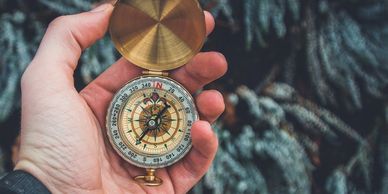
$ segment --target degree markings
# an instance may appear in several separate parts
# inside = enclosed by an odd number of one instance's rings
[[[173,97],[174,100],[169,104],[176,105],[179,107],[190,107],[192,111],[189,113],[182,115],[185,118],[183,119],[178,116],[181,114],[175,111],[168,112],[173,117],[170,119],[164,120],[172,123],[172,127],[168,129],[165,127],[160,130],[167,131],[160,139],[164,141],[169,136],[169,132],[171,136],[171,131],[179,132],[178,134],[174,134],[161,148],[155,144],[155,149],[150,149],[150,144],[142,143],[140,146],[144,152],[149,153],[157,151],[155,156],[148,155],[144,155],[140,152],[136,151],[138,148],[129,146],[130,152],[122,152],[130,162],[140,167],[155,167],[157,168],[167,166],[174,163],[186,154],[191,146],[191,141],[183,141],[184,137],[184,134],[190,134],[189,126],[187,126],[187,121],[190,120],[194,121],[198,119],[197,113],[193,105],[194,103],[187,91],[181,89],[179,85],[176,85],[167,78],[151,77],[142,77],[127,84],[115,97],[115,102],[117,105],[129,103],[130,99],[126,102],[119,102],[118,99],[124,94],[129,95],[129,98],[136,99],[143,98],[146,93],[140,93],[142,83],[152,83],[154,79],[163,84],[163,93],[168,97],[170,93],[166,91],[166,87],[170,86],[178,91]],[[125,129],[129,128],[129,123],[135,123],[135,129],[138,130],[142,128],[136,122],[140,123],[139,117],[141,113],[140,108],[137,110],[128,109],[125,111],[121,112],[119,116],[123,116],[127,118],[127,122],[122,123],[123,120],[117,123]],[[134,131],[127,135],[124,136],[128,137],[121,140],[112,140],[112,142],[122,141],[128,139],[127,143],[134,142],[133,136],[138,132]],[[130,88],[136,86],[140,89],[130,93],[128,88]],[[139,157],[135,158],[131,157],[131,151],[135,151]],[[180,97],[185,98],[184,102],[174,101]],[[138,105],[144,101],[136,101],[134,105]],[[112,119],[107,122],[108,126],[114,126],[110,122]],[[164,160],[153,161],[153,158],[159,158]],[[151,137],[147,135],[144,139],[147,140]],[[118,129],[120,133],[125,132],[121,129]],[[179,153],[176,149],[179,145]],[[172,152],[172,156],[168,154]],[[164,148],[164,151],[160,150]],[[165,157],[169,155],[167,159]],[[188,133],[183,133],[185,131]],[[158,92],[160,94],[159,89]],[[156,141],[158,141],[159,137]]]

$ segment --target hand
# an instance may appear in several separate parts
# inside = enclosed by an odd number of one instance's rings
[[[24,74],[21,81],[22,93],[22,125],[20,154],[15,168],[29,172],[40,180],[54,193],[185,193],[196,184],[208,169],[215,155],[218,144],[216,136],[209,125],[224,111],[224,103],[221,94],[216,91],[204,91],[196,97],[196,103],[202,119],[194,124],[192,130],[192,139],[193,147],[189,154],[181,161],[170,167],[156,171],[158,176],[165,180],[161,187],[146,187],[136,184],[131,177],[143,174],[144,170],[131,165],[119,157],[106,139],[105,118],[108,105],[116,91],[128,81],[141,74],[141,70],[124,59],[120,59],[79,93],[74,88],[73,74],[82,51],[91,45],[106,33],[110,15],[113,9],[112,5],[105,4],[92,11],[75,15],[60,17],[51,23],[36,55]],[[186,87],[193,93],[201,88],[206,84],[222,76],[226,71],[227,67],[225,59],[222,55],[214,52],[197,54],[187,65],[171,72],[171,76]],[[211,32],[214,26],[214,21],[210,14],[206,13],[207,32]]]

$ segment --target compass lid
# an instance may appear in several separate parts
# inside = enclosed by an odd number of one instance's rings
[[[121,55],[134,64],[140,67],[155,71],[161,71],[175,69],[185,64],[195,56],[200,50],[204,43],[206,35],[205,16],[197,0],[119,0],[116,4],[110,22],[110,31],[114,44]]]

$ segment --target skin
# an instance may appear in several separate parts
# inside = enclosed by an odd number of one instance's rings
[[[143,174],[145,169],[140,169],[127,163],[117,155],[106,138],[105,119],[108,106],[116,91],[122,87],[127,81],[141,74],[141,69],[135,66],[124,59],[120,59],[79,93],[75,90],[73,75],[82,51],[90,46],[106,33],[113,6],[109,4],[105,4],[89,12],[67,16],[59,17],[50,24],[35,57],[24,74],[21,81],[22,93],[22,125],[20,153],[16,165],[16,169],[27,171],[44,183],[51,192],[58,193],[185,193],[196,184],[208,169],[215,156],[218,145],[216,134],[212,131],[210,123],[214,122],[224,110],[224,102],[221,94],[215,90],[204,91],[196,96],[196,103],[202,119],[194,124],[192,130],[192,136],[193,148],[185,158],[174,165],[157,171],[157,175],[165,181],[161,187],[145,187],[134,182],[132,177]],[[170,72],[171,77],[181,83],[193,93],[197,91],[210,82],[224,75],[227,69],[227,63],[223,55],[215,52],[199,53],[185,66]],[[214,26],[214,19],[209,13],[205,13],[208,34],[212,31]]]

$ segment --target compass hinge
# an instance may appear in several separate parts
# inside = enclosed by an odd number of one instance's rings
[[[169,75],[168,72],[159,71],[155,71],[147,70],[142,72],[144,73],[142,74],[148,75],[163,76],[167,76]]]

